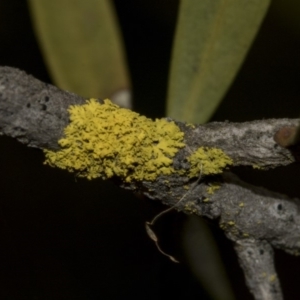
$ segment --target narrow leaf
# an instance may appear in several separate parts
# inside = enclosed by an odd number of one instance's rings
[[[187,262],[196,279],[200,282],[212,299],[217,300],[233,300],[235,297],[232,290],[216,244],[210,230],[204,221],[197,216],[188,216],[182,234],[182,240],[183,248]]]
[[[168,93],[168,108],[167,115],[178,120],[197,123],[203,123],[209,120],[234,79],[258,30],[271,0],[200,0],[181,0],[179,15],[174,44]]]
[[[128,89],[130,84],[120,34],[111,0],[91,0],[87,1],[77,0],[29,0],[33,21],[40,44],[47,64],[54,81],[60,88],[71,91],[85,97],[107,97],[121,89]]]

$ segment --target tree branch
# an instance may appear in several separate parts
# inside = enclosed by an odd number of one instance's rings
[[[240,264],[243,269],[245,274],[246,282],[250,290],[257,300],[278,300],[283,299],[278,278],[276,272],[274,268],[274,259],[273,250],[271,246],[265,241],[257,241],[249,239],[237,242],[235,249],[239,258]]]
[[[44,83],[40,81],[20,70],[9,67],[0,67],[0,133],[16,138],[21,142],[31,147],[55,149],[59,149],[57,142],[62,135],[64,129],[68,123],[68,114],[67,109],[70,105],[84,103],[84,99],[74,94],[60,90],[52,85]]]
[[[244,183],[232,174],[226,172],[217,176],[204,176],[197,185],[192,186],[196,179],[177,174],[166,176],[160,175],[155,181],[119,182],[120,186],[133,190],[138,190],[150,198],[160,200],[170,206],[176,205],[177,210],[219,220],[220,226],[228,237],[235,243],[237,252],[246,276],[247,282],[256,299],[281,299],[279,281],[269,282],[260,276],[263,269],[267,276],[275,273],[270,245],[296,255],[300,254],[300,207],[299,201]],[[233,161],[233,166],[249,166],[266,169],[289,164],[297,161],[299,149],[297,145],[297,127],[300,119],[274,119],[240,123],[218,122],[202,125],[193,126],[179,122],[175,122],[184,133],[185,148],[180,149],[173,160],[174,169],[189,169],[189,164],[185,157],[200,147],[216,147],[222,149]],[[19,70],[7,67],[0,67],[0,132],[17,139],[28,146],[55,150],[59,149],[58,141],[63,135],[63,131],[69,122],[68,107],[73,104],[84,104],[84,99],[72,93],[62,91],[51,85],[43,83]],[[265,255],[260,255],[259,249],[263,249]],[[250,247],[253,255],[248,255]],[[262,298],[266,294],[270,298]]]
[[[66,109],[71,105],[82,104],[86,101],[81,97],[72,93],[61,90],[49,84],[44,83],[17,69],[9,67],[0,67],[0,133],[16,138],[21,142],[31,147],[44,148],[55,150],[59,149],[57,142],[63,135],[63,130],[69,122],[69,115]],[[299,119],[271,119],[265,120],[241,123],[215,122],[192,127],[183,123],[175,122],[185,134],[185,141],[188,146],[184,151],[189,152],[196,149],[200,146],[218,147],[224,150],[234,161],[234,166],[247,165],[259,168],[267,168],[290,164],[295,161],[296,149],[289,149],[280,146],[280,142],[286,143],[287,139],[292,140],[299,124]],[[276,142],[274,138],[282,128],[289,129],[289,136],[278,136]]]

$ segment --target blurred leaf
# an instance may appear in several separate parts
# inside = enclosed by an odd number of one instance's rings
[[[54,81],[61,88],[76,93],[85,97],[107,97],[118,90],[129,88],[129,79],[124,56],[123,46],[121,42],[120,34],[111,0],[90,0],[86,1],[78,0],[29,0],[33,21],[40,44],[47,64]]]
[[[189,216],[185,224],[183,231],[183,247],[187,261],[187,262],[195,276],[211,297],[211,299],[218,300],[233,300],[235,297],[232,290],[223,264],[216,244],[210,230],[204,221],[204,220],[197,216]]]
[[[178,120],[196,123],[203,123],[209,120],[234,79],[258,30],[269,5],[270,0],[198,0],[181,0],[180,8],[173,50],[168,95],[168,108],[167,115]]]
[[[277,18],[276,22],[283,23],[285,27],[288,27],[287,30],[293,34],[295,34],[299,35],[300,31],[300,4],[299,0],[278,0],[272,2],[272,6],[273,12]]]

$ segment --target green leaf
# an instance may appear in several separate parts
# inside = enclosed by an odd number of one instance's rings
[[[182,234],[182,243],[186,261],[195,277],[201,284],[213,300],[234,300],[235,298],[220,255],[219,250],[209,228],[203,219],[198,216],[192,215],[187,218]]]
[[[179,15],[175,37],[172,60],[168,93],[168,104],[167,115],[178,120],[196,123],[203,123],[209,120],[233,81],[246,55],[266,13],[270,0],[198,0],[181,0]]]
[[[48,67],[54,81],[60,88],[76,93],[85,97],[108,97],[118,90],[129,88],[130,84],[119,30],[116,19],[115,13],[110,0],[90,0],[86,1],[78,0],[29,0],[30,8],[37,35]]]

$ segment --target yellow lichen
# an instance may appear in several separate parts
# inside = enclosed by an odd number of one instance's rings
[[[44,150],[46,157],[45,163],[76,173],[80,177],[85,177],[89,179],[100,177],[104,179],[117,176],[126,182],[147,180],[151,181],[162,175],[169,175],[175,173],[192,177],[196,177],[200,175],[211,175],[221,173],[226,166],[234,162],[220,149],[216,148],[202,147],[198,149],[187,158],[191,166],[190,170],[174,170],[173,165],[173,159],[179,150],[184,147],[184,134],[175,123],[164,119],[152,120],[127,109],[121,108],[107,99],[101,104],[95,99],[90,99],[84,105],[69,106],[70,122],[64,131],[64,137],[58,141],[61,149],[57,151]]]
[[[227,224],[225,223],[220,223],[219,226],[222,230],[226,230],[227,228]]]
[[[235,225],[235,222],[233,221],[228,221],[228,223],[227,221],[228,225],[233,226]]]
[[[220,184],[214,182],[210,184],[210,185],[206,190],[207,194],[211,195],[215,193],[216,190],[220,189],[221,185],[220,187]]]
[[[277,279],[277,275],[275,274],[273,274],[269,276],[269,281],[272,282],[276,281]]]
[[[184,211],[188,213],[197,213],[197,209],[195,205],[195,203],[191,202],[187,202],[184,207]]]
[[[252,165],[253,169],[263,170],[265,168],[257,164],[254,164]]]
[[[201,170],[203,175],[212,175],[222,173],[224,168],[229,165],[232,165],[233,163],[232,159],[224,153],[221,149],[215,148],[204,147],[200,147],[187,159],[191,165],[189,172],[189,177],[198,177]]]
[[[65,137],[58,141],[62,149],[56,152],[45,150],[46,158],[46,163],[52,166],[56,166],[76,173],[81,177],[86,177],[90,179],[99,177],[106,178],[117,176],[128,182],[135,180],[154,180],[160,175],[169,175],[174,172],[172,159],[180,148],[184,147],[183,138],[184,134],[174,122],[170,122],[164,119],[154,121],[129,110],[119,107],[108,100],[104,100],[104,104],[100,104],[96,99],[90,99],[85,105],[74,105],[69,108],[70,118],[70,123],[65,129],[64,133]]]

